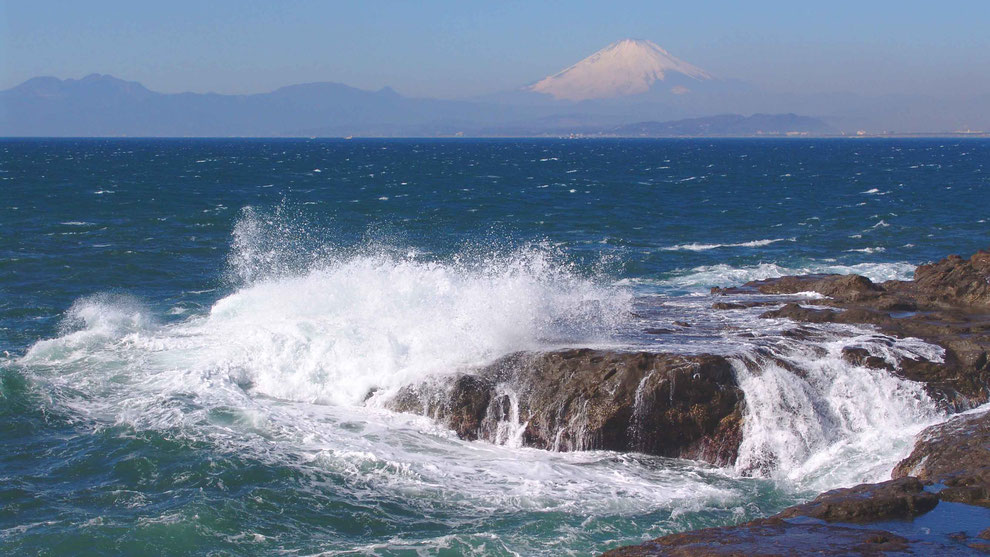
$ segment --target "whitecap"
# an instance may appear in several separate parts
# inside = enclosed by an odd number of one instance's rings
[[[704,251],[718,248],[735,247],[760,247],[783,241],[795,242],[797,238],[780,238],[776,239],[767,239],[736,243],[724,243],[709,244],[695,243],[683,244],[661,248],[663,251]]]

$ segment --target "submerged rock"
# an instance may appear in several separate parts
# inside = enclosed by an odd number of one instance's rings
[[[615,352],[585,349],[538,353],[516,353],[473,372],[406,387],[387,404],[393,410],[425,414],[453,429],[460,437],[564,451],[602,449],[702,460],[723,466],[735,462],[742,433],[742,391],[738,388],[730,362],[721,356]]]
[[[831,555],[914,554],[968,555],[970,546],[952,545],[936,541],[903,536],[882,529],[852,526],[892,520],[910,519],[933,510],[939,503],[938,495],[925,491],[922,482],[912,476],[875,484],[866,484],[827,492],[808,503],[791,507],[772,517],[756,520],[735,526],[707,529],[665,536],[639,545],[620,548],[606,553],[609,557],[628,556],[667,555],[699,556],[704,555],[781,555],[804,554]]]
[[[789,521],[775,517],[753,521],[739,526],[705,529],[665,536],[639,545],[618,548],[604,553],[604,557],[689,556],[731,556],[836,555],[972,555],[972,548],[957,545],[951,545],[929,540],[910,539],[884,530],[852,527],[813,522]]]

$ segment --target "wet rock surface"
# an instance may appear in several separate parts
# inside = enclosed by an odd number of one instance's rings
[[[944,423],[930,427],[920,434],[911,454],[895,467],[892,476],[898,478],[913,475],[925,481],[944,486],[938,495],[943,500],[990,507],[990,411],[958,416]]]
[[[702,460],[723,466],[735,462],[742,435],[742,393],[736,383],[732,367],[724,357],[708,355],[692,356],[656,353],[629,353],[584,349],[538,353],[519,353],[507,356],[484,368],[423,384],[406,387],[387,404],[393,410],[425,414],[454,430],[462,438],[523,445],[560,451],[602,449]]]
[[[646,542],[640,545],[623,547],[603,553],[606,557],[687,556],[778,556],[801,555],[931,555],[958,556],[979,554],[987,544],[980,540],[966,539],[957,543],[945,543],[934,540],[913,539],[884,530],[835,525],[826,523],[793,521],[772,517],[733,527],[713,528],[671,535]]]
[[[810,524],[790,523],[780,519],[772,518],[755,521],[735,527],[711,528],[666,536],[635,546],[628,546],[606,552],[603,556],[612,557],[668,556],[713,556],[790,555],[812,554],[819,555],[873,555],[887,553],[906,553],[912,545],[906,538],[885,531],[834,526],[823,524]],[[923,548],[933,554],[950,555],[953,548],[929,545]],[[968,554],[956,551],[956,555]]]
[[[924,482],[914,477],[903,477],[878,484],[867,484],[823,493],[811,502],[791,507],[774,516],[737,525],[669,535],[634,546],[622,547],[604,554],[611,557],[656,555],[673,556],[743,555],[912,555],[972,555],[989,547],[982,533],[972,537],[960,531],[939,537],[902,534],[884,529],[893,521],[904,524],[937,508],[940,496],[926,490]]]
[[[796,294],[804,292],[814,292],[830,298],[842,306],[859,304],[882,311],[914,311],[925,308],[932,310],[942,309],[953,310],[964,308],[974,311],[990,311],[990,283],[986,280],[990,273],[990,251],[982,250],[965,259],[953,254],[935,263],[919,266],[915,271],[913,281],[892,280],[877,284],[860,275],[813,275],[787,276],[749,282],[739,287],[713,289],[714,294],[758,292],[764,294]]]
[[[876,484],[863,484],[854,487],[834,490],[821,494],[811,502],[788,508],[777,516],[781,518],[806,517],[818,519],[829,522],[865,523],[891,519],[910,519],[928,512],[935,508],[939,500],[937,495],[924,490],[924,484],[917,478],[908,476]]]

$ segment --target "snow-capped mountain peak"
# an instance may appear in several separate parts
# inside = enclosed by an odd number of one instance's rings
[[[705,71],[675,57],[659,46],[649,40],[624,39],[611,44],[563,71],[545,78],[529,87],[531,91],[548,94],[555,98],[577,101],[631,95],[646,92],[657,81],[664,81],[669,74],[680,74],[696,81],[709,80],[713,78]],[[672,92],[679,94],[689,90],[683,84],[672,88]]]

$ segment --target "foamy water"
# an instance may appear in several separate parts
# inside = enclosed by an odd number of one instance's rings
[[[749,476],[783,481],[798,493],[882,478],[905,452],[914,433],[940,416],[920,385],[882,371],[853,366],[840,357],[843,346],[864,346],[893,361],[908,355],[939,359],[939,349],[914,340],[897,340],[847,327],[820,328],[816,341],[793,342],[777,335],[795,324],[757,319],[757,310],[716,314],[707,333],[696,319],[698,332],[684,345],[677,338],[654,340],[634,335],[642,320],[633,310],[649,300],[636,300],[628,286],[580,276],[548,248],[536,246],[470,260],[459,254],[448,261],[431,261],[378,247],[340,253],[329,246],[294,274],[262,248],[285,240],[286,223],[262,223],[250,210],[238,226],[232,262],[241,284],[205,312],[165,324],[135,298],[102,294],[78,300],[65,316],[62,336],[35,343],[17,363],[59,392],[60,403],[94,420],[162,430],[179,426],[193,435],[215,436],[208,416],[217,408],[234,408],[259,434],[275,436],[282,451],[290,452],[296,442],[333,467],[372,464],[418,486],[435,466],[467,483],[464,488],[483,500],[522,470],[505,462],[537,458],[551,468],[530,476],[532,492],[519,491],[509,498],[544,497],[549,506],[575,504],[573,498],[615,472],[609,466],[581,480],[581,473],[570,479],[582,486],[569,495],[553,493],[542,473],[557,474],[588,457],[515,449],[519,436],[504,435],[504,448],[456,441],[438,425],[366,406],[366,401],[382,402],[400,387],[479,366],[514,351],[611,344],[629,349],[720,352],[732,356],[747,401],[744,439],[736,468],[712,473],[727,479]],[[470,473],[409,448],[398,450],[391,439],[393,428],[424,439],[415,442],[481,457],[473,466],[483,466],[491,482],[470,486]],[[644,511],[661,502],[717,494],[706,481],[685,484],[663,496],[644,496],[649,489],[639,482],[629,496],[606,504]],[[773,265],[750,269],[699,269],[670,281],[678,286],[746,278],[764,278],[793,271]],[[709,301],[691,295],[660,302],[670,321],[686,314],[703,320]],[[857,268],[879,279],[902,272],[897,264]],[[363,424],[359,435],[324,424],[351,420]],[[505,426],[520,432],[518,416]],[[376,440],[366,434],[373,422]],[[802,372],[787,371],[780,360]]]

